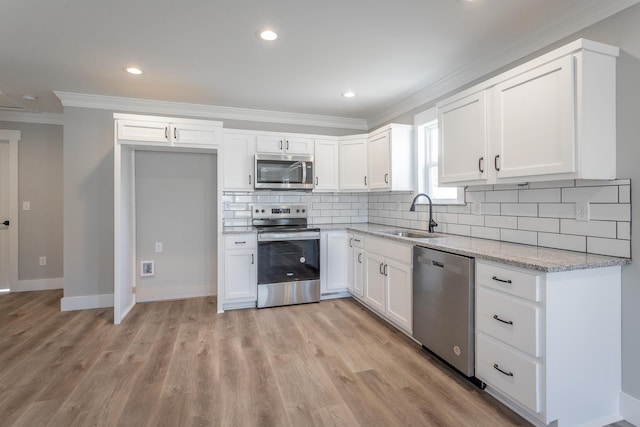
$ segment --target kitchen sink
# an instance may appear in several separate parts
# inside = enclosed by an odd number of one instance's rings
[[[400,237],[413,238],[419,238],[417,239],[426,238],[431,238],[446,237],[442,234],[423,232],[418,231],[402,230],[390,230],[383,233],[387,234]]]

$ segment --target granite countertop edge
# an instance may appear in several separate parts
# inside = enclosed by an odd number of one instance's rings
[[[324,231],[336,231],[343,230],[358,232],[427,248],[499,263],[521,268],[549,273],[576,270],[620,266],[631,263],[631,259],[591,254],[505,242],[447,234],[442,237],[420,239],[396,236],[388,234],[389,231],[401,229],[406,230],[399,227],[367,223],[317,224],[310,225]],[[223,234],[246,233],[256,233],[255,229],[249,225],[245,227],[227,227],[223,228]]]

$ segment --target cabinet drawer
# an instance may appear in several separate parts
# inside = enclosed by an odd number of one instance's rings
[[[476,288],[476,328],[485,333],[534,356],[540,356],[539,321],[540,309],[533,304],[480,286]]]
[[[225,249],[229,250],[238,249],[251,249],[256,247],[256,236],[252,234],[234,234],[225,236]]]
[[[401,244],[382,238],[375,238],[367,237],[365,240],[365,251],[372,252],[385,256],[383,257],[394,259],[403,263],[410,265],[412,264],[412,252],[413,246]]]
[[[509,397],[515,400],[536,413],[540,412],[540,385],[539,381],[540,373],[540,364],[516,353],[516,351],[478,332],[476,342],[476,376],[491,386],[501,391]]]
[[[503,267],[494,264],[476,261],[476,284],[480,285],[533,301],[540,301],[540,288],[545,273],[540,272],[528,271]]]
[[[364,239],[362,235],[353,235],[352,238],[351,242],[350,240],[350,245],[355,248],[359,248],[362,249],[364,245]]]

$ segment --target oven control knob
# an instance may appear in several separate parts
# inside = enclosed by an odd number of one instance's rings
[[[259,213],[259,209],[257,209],[256,208],[255,213]]]
[[[304,209],[302,209],[302,212],[304,213],[307,211]]]
[[[265,213],[265,210],[263,209],[262,208],[261,213]]]
[[[300,213],[300,209],[297,209],[296,212],[299,213]]]

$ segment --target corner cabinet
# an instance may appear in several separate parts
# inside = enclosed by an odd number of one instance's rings
[[[616,179],[616,173],[616,60],[618,48],[586,40],[580,39],[460,93],[437,104],[440,130],[439,183],[447,185],[467,185],[567,179]]]
[[[412,160],[413,148],[413,126],[397,124],[392,124],[383,127],[371,133],[368,140],[368,173],[369,179],[368,188],[372,191],[409,191],[413,190],[413,164]]]
[[[197,148],[216,148],[222,144],[222,122],[182,119],[152,116],[143,116],[118,114],[117,126],[117,139],[119,143],[124,144],[157,146],[163,144],[174,147]]]
[[[257,236],[253,233],[242,233],[240,234],[231,234],[225,235],[224,240],[225,253],[224,256],[225,261],[224,270],[224,309],[255,307],[257,299]]]
[[[339,143],[337,139],[315,139],[315,146],[314,164],[315,182],[314,192],[337,192],[339,189],[339,168],[340,160]]]
[[[254,166],[255,144],[255,136],[251,134],[235,133],[225,133],[224,138],[224,153],[225,163],[223,166],[223,189],[226,191],[253,191],[254,187]]]
[[[476,260],[476,376],[487,384],[487,390],[509,403],[511,407],[535,423],[566,425],[600,425],[615,421],[618,412],[621,383],[621,266],[548,273],[523,269],[488,261]]]
[[[347,137],[340,138],[340,172],[339,176],[340,182],[340,190],[353,191],[366,191],[368,188],[367,168],[368,148],[368,135],[356,135]]]

